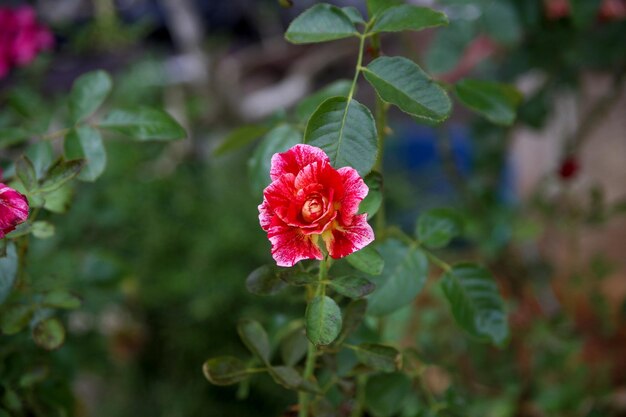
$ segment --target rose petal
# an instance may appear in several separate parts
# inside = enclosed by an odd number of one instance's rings
[[[374,233],[371,227],[367,222],[367,214],[353,216],[353,223],[349,226],[338,226],[322,234],[324,240],[328,251],[331,257],[336,259],[341,258],[361,249],[366,246],[374,240]]]
[[[271,207],[275,209],[279,207],[288,207],[292,201],[297,195],[297,191],[293,185],[293,175],[286,175],[269,184],[263,191],[264,199],[268,204]]]
[[[322,253],[317,245],[318,235],[304,235],[299,228],[292,227],[275,224],[268,230],[268,237],[272,245],[272,255],[278,266],[291,267],[300,260],[309,259],[323,259]]]
[[[351,167],[342,167],[337,170],[341,177],[343,182],[344,193],[341,202],[341,220],[343,224],[349,224],[352,222],[352,218],[358,211],[359,204],[367,195],[369,191],[368,187],[355,169]]]
[[[314,162],[322,162],[330,163],[329,159],[325,152],[319,148],[304,144],[298,144],[287,151],[283,153],[278,153],[273,155],[271,162],[270,176],[272,180],[276,180],[286,173],[296,175],[306,166]]]

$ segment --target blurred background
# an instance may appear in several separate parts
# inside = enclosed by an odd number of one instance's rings
[[[244,354],[235,329],[238,318],[255,317],[274,335],[304,312],[289,294],[268,299],[247,294],[244,279],[255,268],[270,261],[269,244],[256,219],[260,195],[251,159],[256,143],[217,157],[213,152],[233,128],[290,118],[294,106],[305,96],[337,80],[352,78],[357,50],[354,39],[302,47],[289,44],[281,37],[290,21],[315,1],[295,0],[42,0],[29,2],[1,0],[0,12],[0,128],[20,122],[24,114],[44,115],[53,127],[58,107],[77,75],[101,67],[114,75],[115,88],[109,104],[163,106],[188,128],[189,139],[171,144],[133,144],[107,140],[108,169],[98,183],[81,185],[66,216],[48,215],[58,231],[53,238],[35,241],[31,254],[36,285],[44,289],[61,286],[81,296],[84,306],[65,315],[68,333],[64,346],[49,354],[23,336],[0,336],[0,402],[10,416],[284,416],[296,397],[261,376],[235,388],[214,387],[205,381],[200,367],[209,356]],[[437,128],[422,126],[393,109],[390,114],[391,137],[386,141],[384,190],[389,221],[411,232],[418,213],[434,206],[454,206],[463,213],[467,230],[444,257],[482,259],[494,272],[507,299],[513,337],[507,347],[500,350],[471,341],[454,324],[434,284],[410,305],[389,316],[385,338],[416,346],[429,364],[425,380],[435,394],[450,396],[459,408],[444,415],[483,416],[626,416],[626,2],[622,0],[409,0],[445,11],[451,20],[447,28],[384,37],[382,47],[384,54],[408,56],[439,80],[454,81],[469,76],[513,83],[525,96],[515,125],[499,128],[457,107],[450,120]],[[8,53],[8,28],[20,33],[17,57]],[[371,88],[361,83],[357,98],[370,106],[375,99]],[[364,0],[336,0],[329,3],[356,7],[366,16]],[[14,155],[10,147],[0,150],[0,167],[9,163]],[[15,13],[29,5],[34,13]]]

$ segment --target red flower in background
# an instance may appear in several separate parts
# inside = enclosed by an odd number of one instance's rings
[[[29,211],[28,199],[20,193],[0,182],[0,240],[8,233],[14,230],[17,225],[26,221]]]
[[[359,205],[369,191],[363,180],[354,168],[348,167],[334,169],[330,164],[328,156],[320,149],[312,146],[300,144],[283,153],[277,153],[272,157],[270,174],[272,182],[264,191],[264,201],[258,206],[260,223],[272,244],[272,254],[278,265],[288,267],[304,259],[324,259],[319,246],[323,241],[329,254],[333,258],[344,257],[366,246],[374,240],[374,234],[368,223],[366,214],[357,214]]]
[[[32,62],[40,51],[51,48],[54,43],[54,38],[51,32],[44,26],[37,22],[36,14],[33,8],[28,6],[23,6],[15,9],[4,7],[0,8],[0,78],[6,76],[12,67],[19,66],[24,66]]]
[[[563,181],[567,181],[573,179],[577,174],[580,168],[579,162],[578,162],[577,158],[573,156],[569,156],[562,161],[558,171],[558,175]]]
[[[598,13],[598,18],[604,21],[626,19],[626,0],[602,0],[599,6]],[[544,5],[546,14],[549,19],[554,20],[570,17],[572,7],[569,0],[544,0]]]

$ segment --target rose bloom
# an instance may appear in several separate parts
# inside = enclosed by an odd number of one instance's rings
[[[4,238],[6,234],[14,230],[17,225],[26,221],[29,211],[29,207],[27,199],[24,195],[0,182],[0,239]]]
[[[16,8],[0,7],[0,78],[8,74],[11,68],[15,66],[24,66],[30,64],[36,57],[39,52],[46,49],[50,49],[54,44],[54,38],[48,28],[38,23],[35,10],[29,6],[23,6]]]
[[[272,245],[272,254],[278,266],[290,267],[302,259],[324,259],[319,246],[323,242],[329,255],[334,258],[344,257],[366,246],[374,240],[374,234],[367,220],[367,214],[357,214],[359,204],[368,193],[368,188],[355,169],[351,167],[335,169],[331,166],[328,156],[321,149],[309,145],[299,144],[283,153],[277,153],[272,157],[270,175],[272,182],[264,191],[263,203],[258,207],[261,227],[265,230]]]

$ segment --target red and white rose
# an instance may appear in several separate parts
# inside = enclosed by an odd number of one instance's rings
[[[264,200],[258,208],[261,227],[265,230],[272,245],[272,255],[279,266],[289,267],[304,259],[324,259],[319,245],[324,244],[329,255],[334,258],[342,258],[366,246],[374,240],[374,234],[367,220],[367,214],[357,214],[360,202],[365,198],[369,190],[367,186],[354,168],[346,167],[336,169],[331,166],[328,156],[321,149],[309,145],[299,144],[283,153],[277,153],[272,157],[270,175],[272,182],[264,191]]]

